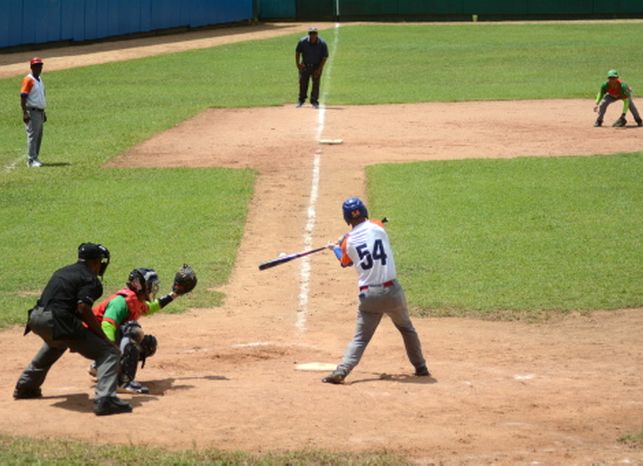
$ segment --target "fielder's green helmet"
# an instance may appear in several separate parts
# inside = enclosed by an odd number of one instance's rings
[[[619,74],[617,70],[616,69],[612,69],[608,71],[608,78],[618,78],[619,76]]]

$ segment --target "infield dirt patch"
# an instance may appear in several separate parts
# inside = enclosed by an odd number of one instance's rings
[[[164,446],[172,448],[214,448],[257,451],[315,448],[356,451],[389,450],[401,452],[419,463],[592,463],[643,462],[643,453],[618,443],[619,436],[640,432],[643,415],[643,314],[640,309],[569,316],[535,324],[458,319],[415,319],[434,378],[412,378],[400,336],[385,318],[359,366],[342,387],[319,383],[323,373],[296,370],[296,364],[311,362],[336,363],[352,335],[357,301],[356,278],[352,270],[340,270],[330,252],[312,256],[309,298],[305,319],[299,311],[300,276],[299,261],[260,273],[256,264],[283,251],[292,252],[302,248],[315,154],[320,156],[320,181],[314,237],[315,244],[323,244],[345,232],[340,213],[341,200],[350,195],[365,195],[364,167],[371,163],[480,157],[583,155],[642,150],[643,129],[592,129],[591,101],[568,100],[342,107],[327,107],[323,137],[344,139],[342,145],[322,146],[317,143],[318,112],[310,108],[279,107],[252,109],[209,110],[167,132],[153,138],[111,162],[111,166],[132,167],[253,167],[259,174],[239,255],[222,308],[194,310],[182,315],[161,315],[142,320],[145,330],[159,338],[159,351],[140,372],[140,380],[152,387],[149,395],[131,396],[134,414],[97,419],[90,411],[93,391],[85,360],[66,355],[51,371],[43,389],[45,399],[15,402],[11,398],[13,383],[40,343],[33,335],[23,339],[19,327],[2,332],[0,350],[5,357],[0,369],[0,432],[35,437],[55,437]]]

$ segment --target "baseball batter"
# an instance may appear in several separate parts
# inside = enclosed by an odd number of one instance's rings
[[[347,347],[342,361],[332,373],[322,379],[324,383],[340,384],[358,364],[366,348],[378,326],[384,314],[389,316],[403,338],[408,359],[414,367],[416,376],[430,376],[422,350],[418,335],[410,319],[403,289],[396,279],[396,269],[393,253],[388,236],[381,222],[369,221],[367,208],[359,198],[353,197],[346,200],[342,206],[344,221],[353,228],[340,240],[339,244],[331,244],[327,247],[333,250],[342,267],[354,266],[358,274],[359,302],[355,335]]]
[[[614,127],[624,127],[627,123],[626,116],[628,108],[639,127],[643,127],[643,122],[637,108],[632,100],[632,89],[624,82],[620,81],[618,71],[614,69],[608,71],[608,81],[604,82],[597,95],[594,108],[594,112],[598,112],[598,116],[593,126],[598,127],[602,126],[605,113],[609,105],[619,100],[623,100],[623,108],[621,116],[613,124]]]

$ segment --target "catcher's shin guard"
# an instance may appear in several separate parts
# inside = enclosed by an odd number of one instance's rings
[[[158,344],[155,336],[151,335],[145,335],[142,340],[140,344],[141,350],[140,352],[141,368],[145,367],[146,358],[153,356],[156,352]]]
[[[141,351],[137,343],[128,337],[124,337],[121,342],[120,348],[122,353],[121,360],[121,365],[119,377],[119,385],[124,385],[135,380],[138,363],[141,353]]]

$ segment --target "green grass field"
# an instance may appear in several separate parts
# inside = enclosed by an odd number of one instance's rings
[[[167,308],[171,311],[220,304],[222,295],[207,290],[227,280],[235,259],[255,176],[250,170],[198,169],[117,170],[101,168],[103,163],[130,147],[210,107],[250,107],[295,103],[296,81],[293,59],[296,36],[279,38],[57,72],[44,71],[50,107],[42,159],[57,166],[29,171],[24,165],[24,134],[18,104],[18,78],[0,80],[0,215],[4,221],[0,234],[0,327],[20,323],[53,269],[71,261],[80,241],[101,241],[111,249],[114,258],[106,277],[106,291],[122,286],[128,271],[135,266],[155,266],[167,287],[173,270],[186,260],[194,265],[202,280],[194,295]],[[385,213],[394,220],[389,227],[398,253],[397,261],[413,308],[419,313],[492,315],[499,310],[509,316],[551,310],[586,310],[641,306],[642,154],[610,157],[529,159],[448,162],[374,167],[368,171],[370,211]],[[516,99],[586,98],[589,106],[608,69],[616,66],[635,89],[643,86],[643,24],[589,24],[353,26],[320,34],[330,43],[339,34],[327,104]],[[0,436],[0,463],[38,464],[230,464],[399,464],[400,460],[384,453],[358,457],[334,453],[304,452],[272,457],[215,452],[174,452],[140,447],[112,447],[106,457],[87,444],[67,442],[44,443]]]
[[[370,166],[368,172],[369,190],[373,211],[384,213],[394,219],[388,228],[397,247],[399,271],[413,307],[421,314],[442,315],[460,315],[473,312],[485,316],[512,315],[508,311],[536,314],[544,310],[559,311],[626,308],[640,306],[643,295],[641,233],[643,229],[643,159],[640,154],[614,156],[541,158],[520,158],[508,160],[477,160]]]
[[[207,108],[276,105],[292,102],[296,91],[295,73],[292,59],[294,36],[49,73],[44,71],[50,106],[42,159],[57,166],[35,171],[24,168],[24,133],[19,120],[17,78],[0,80],[0,162],[3,167],[19,162],[18,169],[3,172],[0,181],[2,218],[11,219],[0,233],[0,249],[7,267],[0,268],[0,326],[20,321],[54,267],[67,262],[80,241],[103,241],[114,253],[114,260],[105,280],[107,290],[120,285],[131,268],[144,265],[158,268],[167,284],[173,266],[191,258],[204,280],[193,297],[168,308],[175,311],[190,305],[219,304],[222,298],[204,290],[227,280],[245,219],[245,207],[252,192],[253,174],[218,170],[105,170],[101,164],[135,144]],[[608,68],[618,66],[625,78],[643,75],[643,51],[634,39],[643,35],[643,24],[602,24],[520,25],[352,26],[322,33],[331,45],[336,44],[328,102],[340,104],[480,99],[586,97],[590,100]],[[448,295],[412,298],[415,308],[489,309],[494,303],[471,303],[479,294],[469,287]],[[640,288],[623,290],[619,300],[594,302],[587,298],[579,306],[587,309],[641,304]],[[196,217],[183,207],[205,213],[200,237],[189,245],[180,236]],[[567,309],[576,305],[572,302],[541,302],[536,299],[528,304],[528,309],[553,308]],[[511,308],[524,302],[519,296],[504,296],[497,305]],[[371,183],[371,199],[378,199],[379,183]],[[475,283],[493,293],[497,283]],[[611,38],[618,32],[620,39],[619,47],[611,47]],[[131,224],[146,225],[135,235],[131,235]],[[568,296],[581,296],[582,289],[572,288]],[[588,209],[586,221],[591,227],[594,212]],[[490,161],[509,171],[514,165]],[[590,162],[580,162],[578,170],[589,169]],[[484,225],[483,220],[469,217],[473,225]],[[398,205],[410,196],[400,192]],[[476,262],[470,257],[459,264]],[[193,181],[193,189],[181,189]],[[561,269],[552,276],[565,275]]]
[[[231,452],[216,450],[190,450],[168,451],[163,449],[130,445],[117,445],[111,444],[103,445],[98,448],[89,448],[84,442],[48,440],[41,439],[31,440],[0,435],[0,464],[27,465],[76,466],[101,464],[143,466],[210,465],[215,466],[244,465],[279,466],[285,465],[300,466],[315,464],[321,466],[352,466],[356,465],[375,466],[391,466],[404,464],[404,459],[397,455],[385,452],[359,453],[341,453],[318,450],[310,450],[275,453],[254,454],[243,452]]]

